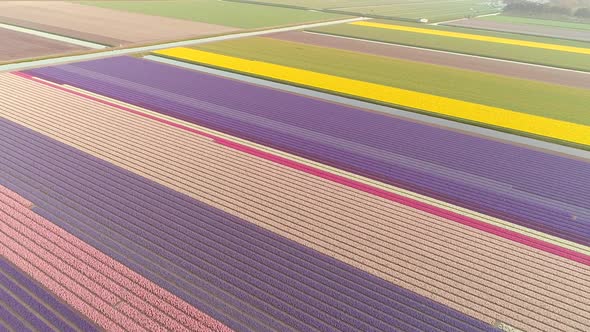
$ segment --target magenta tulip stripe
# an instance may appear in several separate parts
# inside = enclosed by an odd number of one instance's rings
[[[590,211],[587,204],[590,200],[590,164],[575,160],[403,120],[222,78],[129,57],[121,57],[75,64],[36,69],[26,72],[32,75],[63,84],[71,85],[185,120],[394,185],[571,241],[588,246],[590,242]]]
[[[132,57],[117,57],[11,73],[0,73],[0,331],[380,331],[590,331],[590,163],[364,110]]]

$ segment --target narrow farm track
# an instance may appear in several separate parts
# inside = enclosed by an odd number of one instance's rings
[[[235,39],[288,31],[307,29],[356,21],[366,19],[361,17],[338,20],[298,25],[279,28],[273,28],[265,30],[235,33],[218,36],[200,38],[145,46],[131,47],[87,54],[67,56],[16,63],[11,63],[0,66],[0,72],[6,72],[34,68],[51,65],[76,62],[122,55],[143,53],[165,48],[199,44],[204,43]],[[118,40],[113,40],[108,44],[118,45],[125,41]],[[18,25],[18,23],[13,24]]]
[[[588,311],[588,267],[395,203],[289,169],[224,147],[207,139],[68,94],[13,75],[2,75],[2,101],[7,107],[1,111],[3,116],[174,189],[331,256],[491,324],[498,319],[519,328],[530,330],[554,330],[585,329],[590,325],[584,313]],[[105,186],[130,188],[104,178],[95,178],[92,194],[80,192],[82,179],[107,174],[103,171],[84,168],[78,171],[67,168],[69,157],[54,157],[48,166],[22,157],[9,145],[5,150],[24,167],[9,167],[3,158],[3,169],[7,169],[18,179],[18,172],[33,172],[35,178],[50,187],[63,187],[72,192],[66,200],[92,210],[90,201],[99,200],[117,206],[119,210],[109,213],[125,220],[137,218],[125,210],[125,206],[134,206],[124,198],[117,203],[106,195]],[[13,131],[1,141],[12,142],[18,138],[23,151],[48,159],[58,152],[50,146],[38,147],[22,133]],[[108,227],[138,227],[145,236],[165,236],[135,220],[135,226],[116,225],[112,223]],[[352,196],[355,200],[342,200],[343,195]],[[92,215],[105,214],[95,209]],[[86,167],[99,163],[93,160]],[[43,172],[34,171],[43,166]]]
[[[63,66],[29,71],[28,73],[58,82],[72,85],[133,104],[144,106],[170,116],[209,127],[358,174],[417,192],[587,246],[590,232],[590,212],[586,203],[590,196],[589,186],[585,186],[590,172],[590,164],[409,122],[263,88],[130,58],[120,58],[71,66]],[[158,82],[137,74],[148,70],[158,74]],[[371,133],[362,131],[367,126],[375,128]],[[333,119],[328,123],[320,121],[324,116]]]
[[[3,244],[2,255],[38,280],[48,289],[103,328],[111,331],[168,329],[174,331],[229,331],[225,327],[209,318],[178,298],[73,236],[29,209],[32,204],[5,188],[0,187],[0,217],[3,222],[0,228],[0,236]],[[45,309],[38,313],[52,317]],[[67,326],[58,328],[63,331],[68,330]],[[91,329],[87,323],[83,330]]]

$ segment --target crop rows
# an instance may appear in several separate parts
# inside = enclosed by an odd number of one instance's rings
[[[374,42],[357,38],[346,38],[325,34],[295,31],[269,35],[268,37],[277,40],[296,42],[300,48],[302,44],[330,48],[332,52],[338,52],[336,56],[342,57],[343,51],[359,52],[369,55],[374,55],[401,60],[408,60],[418,64],[422,64],[421,68],[425,69],[423,64],[431,64],[449,67],[448,70],[468,70],[542,82],[581,88],[590,89],[590,76],[582,72],[570,71],[564,71],[556,68],[532,66],[522,63],[498,61],[494,59],[488,59],[480,57],[472,57],[450,53],[443,53],[426,49],[411,48],[400,45]],[[426,71],[422,80],[417,70],[411,70],[412,62],[404,61],[405,66],[415,79],[421,82],[436,75],[453,79],[449,72],[442,74],[436,74],[432,72]],[[481,87],[482,82],[478,84],[468,83],[463,78],[463,86],[453,85],[454,90],[470,84],[486,90],[486,96],[490,97],[490,90]],[[366,72],[367,66],[363,66],[362,70]],[[368,62],[374,63],[372,56]],[[481,78],[481,74],[471,73]],[[273,50],[277,50],[276,43]],[[325,56],[326,60],[332,56]],[[506,83],[501,86],[507,87]]]
[[[562,51],[526,47],[517,45],[502,44],[485,41],[472,40],[430,35],[406,31],[379,29],[348,24],[342,24],[312,29],[312,31],[336,35],[411,46],[481,56],[490,58],[537,64],[560,68],[565,68],[586,71],[590,71],[590,66],[587,54],[562,52]],[[541,37],[478,30],[437,26],[428,28],[437,31],[453,31],[471,33],[483,36],[495,36],[527,41],[532,41],[574,46],[578,48],[585,48],[590,51],[589,43]],[[424,25],[410,25],[414,27],[418,26],[424,28]]]
[[[46,331],[97,331],[96,327],[91,324],[70,308],[54,298],[49,292],[34,281],[27,275],[10,263],[6,254],[6,244],[2,243],[3,256],[0,260],[0,297],[0,329],[6,330],[10,328],[20,331],[31,331],[35,329]],[[16,220],[21,217],[18,212],[12,208],[7,209],[7,205],[19,204],[10,198],[0,194],[0,205],[2,209],[0,213],[0,219],[4,222],[11,220]],[[5,192],[1,186],[0,191]]]
[[[46,146],[28,146],[12,144],[21,148],[22,158],[18,167],[29,181],[36,180],[39,185],[61,187],[56,196],[65,204],[79,204],[78,209],[92,216],[94,222],[102,222],[100,216],[104,216],[121,225],[113,225],[118,233],[130,237],[133,244],[141,244],[148,248],[134,252],[158,254],[162,266],[175,273],[175,279],[189,278],[200,271],[201,277],[228,292],[238,295],[241,300],[227,298],[217,291],[209,291],[240,308],[239,303],[246,299],[249,306],[266,308],[276,319],[267,323],[279,329],[281,318],[299,328],[306,327],[289,316],[291,315],[314,325],[314,320],[309,316],[319,314],[309,309],[302,312],[289,310],[289,304],[295,307],[315,305],[315,310],[327,310],[332,315],[323,318],[338,317],[346,323],[348,315],[356,316],[356,328],[373,329],[361,322],[368,320],[382,329],[389,323],[401,324],[397,319],[389,318],[394,307],[406,313],[401,315],[410,323],[427,330],[429,325],[410,317],[425,314],[414,309],[391,303],[388,297],[399,298],[399,293],[395,296],[387,296],[392,285],[367,276],[350,276],[345,272],[338,276],[339,284],[321,275],[328,272],[317,271],[316,264],[330,270],[339,265],[329,258],[325,263],[307,263],[307,270],[293,263],[284,268],[281,264],[269,264],[272,270],[259,262],[266,260],[272,260],[278,248],[287,248],[289,255],[297,255],[297,247],[276,243],[270,239],[254,240],[256,228],[220,212],[198,210],[195,201],[182,209],[172,207],[171,203],[154,201],[159,193],[153,193],[149,197],[136,186],[136,204],[129,203],[132,193],[123,191],[126,187],[117,183],[118,179],[113,173],[95,172],[91,169],[84,175],[74,169],[65,169],[69,158]],[[371,292],[367,300],[373,306],[361,305],[366,296],[362,288],[372,286],[359,280],[375,281],[380,293]],[[322,304],[312,296],[327,297],[344,297],[338,302],[328,301],[330,308]],[[440,329],[453,330],[449,326],[437,320],[425,318]],[[261,314],[241,306],[243,310],[252,314],[247,319],[260,318]],[[32,168],[29,163],[43,162],[42,173]],[[203,287],[206,282],[193,279],[190,288]],[[112,181],[105,178],[92,179],[89,174],[111,175]],[[273,297],[284,298],[288,293],[287,302],[281,305]],[[410,303],[421,299],[406,292]],[[335,310],[347,305],[351,306],[338,315]],[[260,290],[270,287],[273,298]],[[45,158],[53,154],[57,160],[40,160],[35,158]],[[138,219],[138,211],[147,212],[143,220]],[[298,270],[301,277],[293,280],[292,275]],[[362,315],[362,308],[369,310],[370,316]],[[375,297],[390,304],[379,304]],[[216,278],[206,278],[206,274],[215,274]],[[15,139],[19,134],[8,129]],[[107,185],[110,191],[110,198],[104,190]],[[144,202],[142,207],[136,206],[138,200]],[[462,329],[470,327],[458,321]],[[338,284],[350,285],[351,289],[344,288]],[[255,295],[262,297],[266,302],[259,301]],[[375,317],[382,317],[386,322],[380,322]],[[10,155],[12,161],[19,159],[14,155]],[[93,199],[98,206],[89,205]],[[307,298],[307,302],[301,302],[300,297]],[[30,154],[43,154],[42,150],[48,153],[43,156]],[[338,329],[347,329],[345,325],[340,325]],[[273,310],[271,303],[279,307]],[[185,245],[177,246],[178,240]],[[63,177],[66,170],[70,176]],[[105,187],[96,187],[101,182]],[[420,306],[421,311],[429,309]],[[248,281],[256,283],[248,286]],[[264,325],[256,327],[265,329]],[[73,157],[70,149],[69,157]],[[306,286],[305,282],[313,282]],[[240,240],[240,236],[247,240]]]
[[[576,145],[586,147],[590,146],[590,126],[525,113],[507,108],[503,108],[411,90],[354,79],[343,76],[338,76],[324,73],[322,70],[314,71],[275,64],[271,62],[255,61],[238,57],[186,48],[179,47],[153,52],[157,55],[200,64],[221,69],[304,87],[377,103],[402,107],[419,112],[423,112],[431,115],[491,128],[552,141],[558,141],[563,144]]]
[[[268,324],[285,324],[292,327],[310,326],[353,327],[376,327],[389,321],[385,317],[400,317],[399,308],[406,308],[404,324],[417,324],[407,314],[420,312],[400,300],[401,288],[273,234],[270,230],[413,291],[492,324],[498,316],[516,326],[538,329],[586,326],[584,298],[587,268],[582,265],[418,211],[325,181],[228,149],[206,139],[36,84],[21,78],[3,76],[20,96],[8,92],[2,101],[8,106],[1,114],[6,117],[197,199],[202,203],[55,142],[37,143],[41,138],[29,131],[12,129],[5,141],[18,140],[19,152],[6,148],[11,157],[2,159],[6,169],[12,170],[11,182],[23,178],[30,182],[18,185],[51,188],[52,194],[41,195],[43,209],[58,216],[66,229],[180,296],[229,325],[264,328]],[[379,292],[367,294],[366,307],[347,308],[345,298],[353,289],[336,287],[353,278],[370,280],[359,283],[364,290],[379,288]],[[299,274],[302,283],[313,277],[316,283],[292,287],[286,268],[293,269],[307,261]],[[384,291],[393,292],[386,299],[400,301],[398,305],[371,306]],[[20,108],[19,100],[28,99],[24,92],[34,89],[36,98]],[[228,301],[250,302],[237,309],[221,306]],[[262,242],[255,242],[254,233],[244,240],[246,229],[264,235]],[[464,316],[460,320],[474,328],[480,325]],[[270,264],[272,255],[281,255],[282,259]],[[448,315],[462,316],[447,308],[442,310]],[[228,298],[229,293],[239,295],[242,301]],[[318,284],[341,290],[329,292]],[[261,276],[253,266],[269,272]],[[289,255],[275,248],[290,248]],[[414,303],[423,297],[413,294]],[[339,321],[325,320],[330,317],[339,317]],[[218,241],[208,241],[214,233]],[[256,265],[261,259],[269,265]],[[383,312],[378,316],[372,316],[375,310]]]
[[[129,58],[119,58],[91,63],[33,70],[32,74],[76,86],[133,104],[142,105],[162,113],[238,136],[256,142],[376,179],[439,199],[585,245],[590,244],[590,213],[584,205],[590,198],[588,179],[589,168],[585,163],[527,149],[333,104],[316,101],[267,89],[201,74],[183,71],[167,66]],[[156,85],[147,77],[140,78],[135,74],[148,69],[160,78]],[[165,89],[157,88],[161,81]],[[367,133],[363,128],[373,128]]]
[[[61,299],[102,327],[110,331],[137,330],[156,330],[164,328],[176,331],[196,330],[211,331],[228,331],[226,328],[179,299],[100,252],[84,243],[35,213],[14,198],[10,191],[0,187],[0,209],[2,246],[2,255],[32,276]],[[38,314],[50,321],[52,326],[45,326],[42,330],[55,329],[61,331],[79,330],[83,331],[96,330],[93,326],[64,309],[63,305],[50,302],[51,296],[43,296],[44,300],[50,304],[49,310],[25,298]],[[29,315],[25,319],[36,328],[40,328],[37,317]],[[55,312],[61,312],[70,319],[70,323],[56,319]],[[28,311],[16,306],[11,307],[21,315],[26,315]],[[14,288],[12,292],[20,292],[20,288]],[[11,327],[19,328],[10,322]]]

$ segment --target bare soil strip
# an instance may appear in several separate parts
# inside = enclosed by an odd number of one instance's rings
[[[6,1],[0,3],[0,22],[48,32],[107,45],[117,46],[138,43],[145,43],[169,40],[186,39],[200,36],[226,33],[239,30],[237,28],[140,14],[124,12],[60,1]]]
[[[462,55],[408,47],[398,45],[381,43],[326,35],[293,31],[271,35],[267,37],[313,45],[333,48],[395,58],[399,59],[452,67],[526,79],[581,88],[590,88],[590,75],[585,73],[530,65]]]
[[[63,54],[85,50],[86,48],[78,46],[23,33],[0,28],[0,62],[7,61],[14,61],[14,60],[52,55]]]
[[[584,41],[590,41],[590,31],[579,30],[555,27],[538,26],[534,25],[501,22],[473,19],[463,20],[445,23],[445,25],[470,28],[507,32],[533,35],[557,38],[570,39]]]

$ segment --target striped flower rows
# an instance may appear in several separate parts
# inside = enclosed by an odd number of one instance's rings
[[[264,160],[208,137],[130,113],[114,104],[98,103],[70,92],[13,75],[3,75],[1,86],[10,87],[2,101],[8,108],[1,110],[3,116],[68,145],[63,145],[17,126],[5,126],[8,158],[2,158],[12,184],[35,196],[39,213],[234,329],[305,328],[372,330],[393,327],[406,330],[489,329],[497,320],[526,330],[586,328],[588,267],[391,201]],[[34,91],[37,100],[22,104]],[[51,188],[50,192],[36,192],[35,187]],[[83,155],[71,145],[88,153]],[[223,303],[237,303],[231,308]],[[9,146],[20,146],[18,152]],[[128,170],[114,167],[106,161]]]
[[[136,105],[144,105],[148,108],[173,117],[228,133],[255,142],[410,190],[586,246],[590,246],[590,211],[586,203],[590,200],[590,167],[587,163],[467,135],[351,108],[314,100],[251,85],[131,58],[117,58],[34,70],[29,73],[58,82],[72,85]],[[153,80],[142,72],[150,72],[158,77],[158,81]]]

